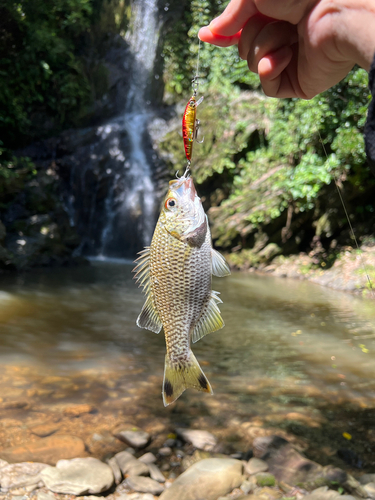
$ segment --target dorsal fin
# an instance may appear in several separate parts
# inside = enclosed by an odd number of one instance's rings
[[[206,335],[217,330],[221,329],[224,325],[217,303],[222,303],[221,299],[217,296],[219,292],[212,291],[210,299],[207,305],[198,321],[195,326],[191,337],[193,344],[199,340]]]

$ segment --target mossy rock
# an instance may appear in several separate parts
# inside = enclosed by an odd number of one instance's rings
[[[272,487],[276,485],[276,480],[274,475],[267,473],[259,473],[257,474],[256,475],[256,481],[258,486],[260,487],[264,487],[269,486],[267,487]]]

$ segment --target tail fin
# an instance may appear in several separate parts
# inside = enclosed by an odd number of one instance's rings
[[[175,401],[187,388],[191,387],[201,391],[213,394],[212,388],[208,380],[202,370],[192,351],[190,350],[189,360],[183,363],[179,362],[175,364],[171,362],[167,354],[165,358],[165,366],[163,386],[162,392],[164,405],[167,406]]]

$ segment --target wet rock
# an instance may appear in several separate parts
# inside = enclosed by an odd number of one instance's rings
[[[18,446],[1,450],[1,458],[6,460],[11,463],[28,462],[42,462],[53,465],[60,459],[67,459],[86,456],[85,445],[82,439],[74,436],[59,435],[55,436],[50,436],[28,444],[24,446]]]
[[[96,410],[95,409],[92,405],[86,404],[78,404],[76,405],[67,407],[63,410],[64,415],[72,417],[79,417],[82,415],[92,413]]]
[[[268,464],[264,461],[260,459],[254,457],[249,460],[245,466],[245,472],[250,475],[256,474],[262,472],[266,472],[268,469]]]
[[[169,447],[163,447],[158,450],[159,455],[166,457],[166,456],[170,456],[172,453],[172,449]]]
[[[371,482],[375,482],[375,474],[363,474],[359,479],[360,484],[364,485]],[[0,466],[1,468],[1,463]]]
[[[129,487],[137,492],[150,493],[154,495],[158,495],[164,491],[164,487],[158,482],[152,479],[147,477],[134,476],[130,476],[126,479],[126,483]]]
[[[347,495],[341,495],[337,491],[331,490],[329,490],[327,486],[325,486],[317,489],[312,492],[306,496],[305,495],[304,500],[355,500],[353,496]]]
[[[135,458],[133,455],[126,451],[124,451],[115,455],[116,461],[123,475],[128,474],[134,476],[149,475],[149,469],[148,465]]]
[[[140,449],[145,447],[148,443],[150,439],[150,435],[146,432],[141,430],[132,430],[126,429],[122,430],[117,428],[113,433],[115,437],[124,442],[130,446],[134,448]]]
[[[78,458],[71,460],[59,460],[55,467],[48,467],[41,472],[41,476],[48,489],[57,493],[78,495],[91,494],[97,494],[107,490],[111,487],[114,481],[114,477],[111,468],[96,458],[88,457],[86,458]]]
[[[210,432],[202,430],[184,429],[181,428],[176,430],[177,434],[185,441],[191,444],[198,449],[208,451],[212,451],[215,446],[217,442],[216,438]]]
[[[156,457],[153,453],[149,452],[147,452],[138,459],[139,460],[147,464],[153,463],[157,461]]]
[[[19,463],[15,464],[10,464],[0,469],[0,483],[2,491],[7,491],[16,488],[21,488],[27,486],[36,486],[41,480],[40,472],[44,469],[50,466],[46,464],[40,463]]]
[[[160,500],[192,500],[200,498],[207,500],[216,500],[219,496],[227,494],[235,488],[240,486],[243,481],[242,470],[243,466],[241,461],[228,458],[225,459],[212,458],[202,460],[193,465],[178,477],[167,490],[162,493]]]
[[[160,470],[155,464],[151,463],[149,464],[147,464],[149,469],[150,477],[154,480],[163,483],[165,482],[165,478],[161,471]]]
[[[37,492],[36,497],[37,500],[56,500],[56,498],[53,493],[40,490],[40,491]]]
[[[60,426],[56,424],[43,424],[30,428],[31,432],[36,435],[40,437],[45,437],[49,436],[53,434],[59,430]]]
[[[115,457],[113,457],[107,460],[107,464],[111,467],[114,477],[115,483],[116,485],[120,484],[120,483],[122,479],[122,474],[119,466]]]
[[[275,477],[274,475],[267,473],[257,473],[256,475],[256,479],[257,485],[261,487],[268,486],[275,486],[276,482]]]
[[[351,476],[341,469],[330,466],[324,467],[306,458],[293,448],[291,444],[284,439],[278,436],[257,437],[253,442],[254,456],[262,459],[267,462],[270,471],[278,481],[282,481],[288,484],[297,484],[310,491],[320,486],[339,485],[354,495],[362,498],[366,498],[366,493],[362,486]]]
[[[375,482],[371,482],[364,485],[364,489],[366,492],[369,498],[374,499],[375,499]]]
[[[225,455],[220,453],[215,453],[204,451],[199,450],[195,450],[195,452],[191,455],[184,456],[182,462],[182,470],[185,471],[195,463],[199,462],[201,460],[209,458],[229,458]]]

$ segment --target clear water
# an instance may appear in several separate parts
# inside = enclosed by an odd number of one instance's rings
[[[197,426],[207,425],[234,433],[249,426],[274,426],[309,442],[305,447],[314,459],[325,444],[328,448],[326,462],[331,463],[336,448],[349,448],[365,456],[368,465],[374,450],[375,366],[375,309],[374,302],[302,281],[293,281],[237,272],[226,278],[214,279],[214,289],[220,290],[223,303],[221,309],[226,325],[221,331],[209,335],[192,347],[214,389],[214,397],[190,390],[185,392],[177,403],[165,409],[162,404],[161,394],[165,349],[163,336],[138,328],[134,323],[145,299],[132,279],[131,264],[122,260],[102,261],[98,258],[87,267],[32,272],[23,276],[3,277],[0,292],[0,396],[4,402],[28,398],[31,389],[43,387],[48,376],[48,387],[59,395],[34,395],[31,404],[37,405],[40,411],[51,410],[57,402],[101,404],[101,411],[121,406],[136,408],[144,421],[168,419],[169,425],[184,422]],[[27,418],[27,411],[18,410],[17,419]],[[344,431],[354,436],[350,442],[341,436]]]

